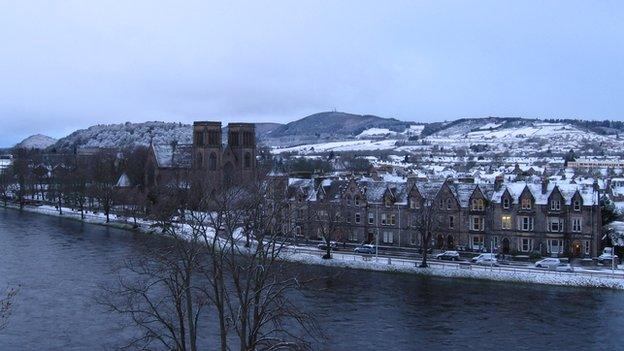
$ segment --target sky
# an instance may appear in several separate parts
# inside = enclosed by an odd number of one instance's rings
[[[341,0],[201,1],[98,1],[10,1],[0,0],[0,146],[11,146],[30,134],[40,133],[58,138],[95,124],[152,121],[177,121],[210,120],[258,122],[288,122],[316,112],[333,110],[426,122],[468,117],[507,116],[547,118],[624,119],[624,1],[416,1]]]

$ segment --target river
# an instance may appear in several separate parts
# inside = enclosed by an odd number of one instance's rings
[[[624,293],[620,291],[474,281],[350,270],[342,270],[319,267],[305,267],[305,274],[325,277],[297,297],[297,305],[314,314],[325,335],[314,347],[323,350],[490,350],[617,349],[624,348]],[[144,235],[60,218],[0,209],[0,290],[8,285],[21,285],[8,327],[0,332],[0,350],[107,350],[119,348],[130,337],[129,331],[120,328],[120,317],[106,312],[93,301],[100,285],[111,283],[115,278],[112,268],[127,257],[142,255],[146,239]]]

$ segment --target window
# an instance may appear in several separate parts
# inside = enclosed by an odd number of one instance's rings
[[[474,231],[483,231],[484,228],[483,223],[483,218],[479,216],[471,216],[470,219],[470,229]]]
[[[392,244],[393,242],[393,236],[394,236],[392,232],[383,232],[383,242],[388,244]]]
[[[553,232],[562,232],[564,228],[564,220],[559,218],[548,218],[548,231]]]
[[[572,221],[572,232],[581,232],[582,230],[582,219],[580,218],[573,218]]]
[[[534,219],[533,217],[521,216],[522,217],[518,217],[518,230],[527,231],[533,231],[534,225]]]
[[[479,235],[474,235],[472,236],[471,237],[471,245],[473,250],[481,250],[484,246],[484,240],[483,236]]]
[[[512,217],[509,215],[505,215],[501,217],[501,229],[508,230],[510,230],[512,227]]]
[[[530,198],[523,198],[521,202],[521,208],[525,210],[530,210],[532,207],[532,202]]]
[[[356,213],[355,216],[355,223],[358,224],[361,222],[361,217],[360,213]]]
[[[370,212],[368,214],[368,224],[374,224],[374,213]]]
[[[209,168],[212,172],[213,171],[217,169],[217,157],[215,153],[211,153],[211,154],[209,157]]]
[[[357,241],[357,233],[353,230],[351,230],[348,237],[349,241]]]
[[[251,155],[250,153],[246,153],[244,157],[244,166],[246,169],[251,168]]]
[[[449,221],[448,223],[449,229],[453,229],[455,226],[455,222],[454,218],[456,217],[452,216],[449,216]]]
[[[499,237],[497,236],[493,236],[492,239],[492,244],[494,248],[498,248],[499,246]]]
[[[563,252],[563,240],[557,239],[548,239],[547,242],[547,252],[550,254],[562,254]]]
[[[484,203],[483,199],[473,199],[471,204],[471,209],[474,211],[483,211],[484,209]]]
[[[196,145],[199,146],[203,146],[204,144],[204,133],[200,131],[196,131],[198,132],[195,132],[195,137]]]
[[[561,209],[561,204],[560,200],[551,200],[550,203],[550,210],[557,211]]]
[[[355,206],[360,206],[360,198],[359,196],[355,196],[354,199]]]
[[[420,208],[420,204],[416,198],[414,196],[410,201],[410,209],[418,209]]]
[[[348,206],[351,206],[352,204],[352,200],[350,195],[347,195],[346,198],[346,202]]]
[[[585,240],[584,243],[584,252],[586,256],[590,255],[590,242],[589,240]]]
[[[524,252],[528,252],[532,251],[533,247],[533,239],[527,238],[520,238],[519,241],[519,247],[520,251]]]
[[[581,209],[581,202],[578,200],[574,200],[573,205],[574,212],[575,211],[580,211]]]
[[[302,230],[300,226],[296,226],[295,229],[295,235],[298,236],[302,236]]]
[[[451,210],[452,208],[452,201],[450,198],[448,200],[447,198],[447,202],[446,206],[447,210]]]
[[[418,234],[410,233],[410,244],[413,245],[417,245],[418,243],[418,238],[419,238]]]
[[[504,197],[502,203],[502,207],[505,209],[509,209],[510,207],[510,199],[508,197]]]
[[[393,202],[391,197],[389,195],[388,198],[387,196],[385,200],[384,203],[385,201],[385,206],[388,207],[392,206]]]
[[[390,217],[390,225],[395,225],[396,223],[396,216],[393,214],[391,214]]]
[[[305,213],[304,209],[299,209],[299,217],[300,219],[304,219],[305,215]]]
[[[381,214],[381,225],[386,225],[387,223],[387,215],[385,214]]]

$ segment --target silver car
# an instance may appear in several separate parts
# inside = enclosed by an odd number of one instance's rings
[[[558,266],[562,263],[560,259],[558,258],[547,258],[536,262],[534,267],[541,268],[554,268]]]

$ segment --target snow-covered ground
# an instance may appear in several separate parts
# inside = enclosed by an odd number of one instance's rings
[[[454,278],[490,280],[554,285],[624,289],[624,272],[620,271],[613,275],[603,272],[604,273],[580,269],[573,273],[529,270],[524,268],[463,266],[459,264],[450,263],[430,262],[430,268],[418,268],[415,260],[403,259],[376,258],[371,257],[367,260],[358,255],[335,252],[332,260],[326,260],[321,258],[322,251],[316,252],[305,247],[289,246],[284,250],[282,258],[288,261],[300,263],[346,268],[390,272],[395,272]],[[131,219],[111,215],[111,222],[107,223],[104,214],[88,214],[84,221],[90,223],[140,231],[146,233],[154,233],[154,229],[149,221],[138,220],[135,227]],[[28,206],[23,209],[30,212],[81,220],[80,212],[63,209],[63,216],[52,206],[44,206],[34,207]]]

